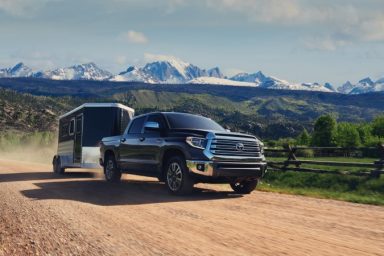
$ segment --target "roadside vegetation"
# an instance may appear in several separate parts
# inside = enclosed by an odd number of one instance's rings
[[[304,129],[302,133],[296,138],[282,139],[275,141],[268,141],[267,144],[274,147],[280,147],[288,145],[302,147],[341,147],[346,149],[342,150],[325,152],[320,150],[308,149],[300,149],[295,152],[298,159],[309,160],[364,163],[372,163],[380,159],[381,156],[376,148],[379,143],[383,143],[384,135],[384,116],[378,116],[371,122],[356,124],[343,122],[339,123],[330,115],[326,115],[318,118],[314,124],[314,130],[310,133]],[[297,171],[290,171],[270,170],[264,178],[259,187],[259,190],[304,195],[322,198],[328,198],[368,204],[384,205],[384,174],[379,178],[354,176],[346,174],[308,173]],[[372,169],[361,167],[329,166],[322,166],[310,164],[301,164],[299,168],[318,169],[328,171],[353,172],[371,171]],[[287,160],[287,153],[283,152],[271,153],[267,158],[268,161],[275,162],[281,162]],[[355,150],[358,147],[369,147],[365,149]]]
[[[264,178],[258,188],[259,190],[266,191],[294,194],[310,196],[321,198],[327,198],[347,201],[351,202],[372,204],[379,205],[384,205],[384,177],[383,175],[378,179],[367,177],[360,177],[345,175],[322,174],[312,173],[287,172],[269,171]]]

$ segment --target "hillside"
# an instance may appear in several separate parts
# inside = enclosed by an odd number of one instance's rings
[[[198,113],[211,117],[223,125],[227,125],[233,130],[247,132],[266,138],[292,137],[301,132],[304,127],[311,131],[313,122],[320,115],[331,113],[340,121],[362,122],[370,120],[384,111],[384,94],[376,93],[357,95],[347,95],[332,93],[300,91],[276,90],[236,87],[217,85],[151,85],[140,83],[121,83],[90,81],[59,81],[40,79],[27,79],[0,79],[0,87],[9,89],[0,89],[0,106],[1,130],[12,129],[24,131],[43,130],[54,130],[56,126],[56,117],[74,107],[86,102],[120,102],[136,109],[137,113],[160,110]]]
[[[12,130],[29,132],[40,131],[51,131],[56,129],[56,120],[57,116],[71,109],[72,107],[77,105],[75,100],[68,98],[70,97],[55,98],[19,93],[13,91],[0,88],[0,131],[4,132]]]

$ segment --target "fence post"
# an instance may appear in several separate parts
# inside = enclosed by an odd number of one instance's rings
[[[288,167],[289,165],[289,161],[292,160],[297,160],[296,155],[295,157],[295,153],[297,149],[297,148],[290,147],[292,146],[288,144],[285,144],[283,147],[287,150],[288,154],[288,158],[284,163],[283,169],[284,167],[284,169]],[[296,164],[297,167],[300,167],[300,164]]]
[[[375,178],[380,178],[381,173],[384,169],[384,144],[380,143],[378,145],[378,151],[380,158],[380,160],[374,162],[374,163],[377,167],[376,170],[371,171],[371,176]]]

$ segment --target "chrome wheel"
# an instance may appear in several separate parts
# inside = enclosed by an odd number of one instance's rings
[[[180,188],[182,184],[182,180],[183,176],[181,167],[180,166],[177,162],[174,162],[170,164],[167,171],[167,180],[169,187],[172,191],[178,191]]]

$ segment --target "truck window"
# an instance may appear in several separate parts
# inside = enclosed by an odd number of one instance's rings
[[[133,134],[138,134],[142,132],[143,125],[145,120],[147,116],[144,116],[137,118],[132,121],[132,125],[131,125],[128,133]]]
[[[191,128],[204,130],[225,131],[225,129],[211,119],[201,116],[183,113],[167,113],[166,116],[169,122],[170,127],[173,129],[186,129]]]

